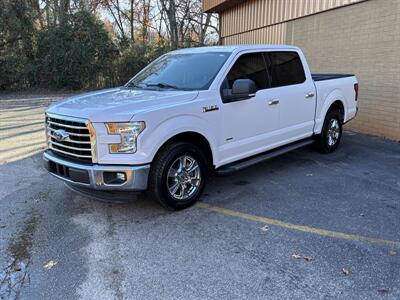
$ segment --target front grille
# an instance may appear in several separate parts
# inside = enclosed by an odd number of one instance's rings
[[[93,130],[85,120],[69,117],[60,116],[51,114],[46,114],[46,125],[48,148],[61,156],[64,156],[71,159],[82,161],[89,163],[93,163],[93,151],[94,131],[91,138],[91,132]],[[65,136],[60,139],[60,133]]]

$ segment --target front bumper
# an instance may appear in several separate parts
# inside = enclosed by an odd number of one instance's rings
[[[44,166],[49,172],[56,177],[68,183],[78,186],[99,190],[105,190],[138,191],[143,191],[147,189],[148,177],[149,176],[150,164],[137,166],[125,166],[103,165],[90,165],[77,163],[54,155],[50,150],[43,153]],[[107,176],[114,173],[125,173],[125,179],[123,182],[116,184],[107,183]]]

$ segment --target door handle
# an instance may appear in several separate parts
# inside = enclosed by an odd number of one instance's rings
[[[268,102],[268,103],[271,107],[271,105],[275,105],[279,104],[279,99],[273,99]]]
[[[310,93],[306,93],[305,97],[307,98],[311,98],[315,96],[316,95],[312,92],[308,92]]]

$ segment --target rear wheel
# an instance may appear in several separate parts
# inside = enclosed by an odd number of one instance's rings
[[[336,150],[340,143],[342,135],[342,116],[338,110],[330,110],[327,115],[324,122],[321,134],[316,136],[316,144],[319,151],[323,153],[330,153]]]
[[[198,200],[204,187],[207,173],[206,160],[199,148],[189,143],[178,142],[166,146],[162,148],[154,161],[151,170],[149,185],[149,191],[153,197],[157,199],[162,205],[170,209],[177,210],[183,209],[192,205]]]

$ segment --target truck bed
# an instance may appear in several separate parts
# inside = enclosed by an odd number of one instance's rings
[[[321,81],[326,80],[337,79],[342,78],[356,76],[352,74],[326,74],[314,73],[310,75],[312,75],[312,79],[315,81]]]

